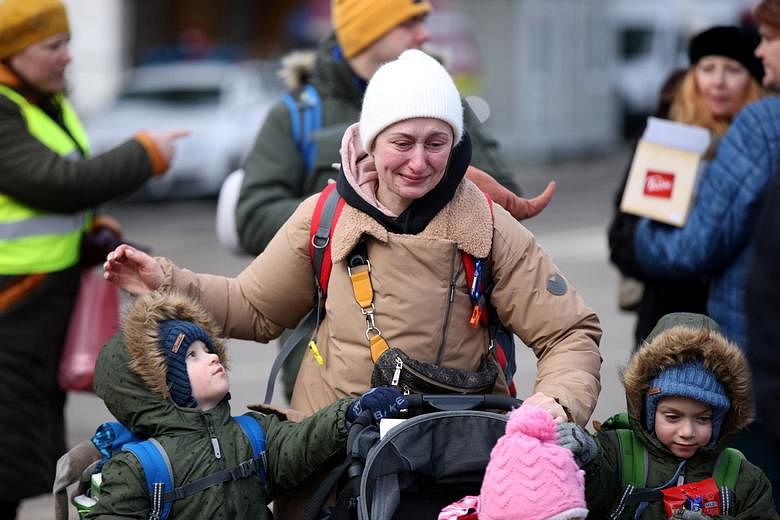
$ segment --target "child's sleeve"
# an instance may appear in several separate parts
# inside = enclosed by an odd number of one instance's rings
[[[616,435],[611,435],[607,432],[600,432],[595,437],[598,448],[598,452],[596,458],[583,468],[585,472],[586,496],[586,501],[589,511],[589,518],[607,518],[621,491],[621,473],[619,453],[619,446]]]
[[[337,401],[300,422],[282,421],[276,416],[253,413],[264,429],[268,462],[267,475],[271,500],[283,492],[295,488],[313,473],[331,468],[344,460],[347,433],[345,416],[348,408],[353,399],[347,398]]]
[[[105,520],[116,519],[133,519],[144,520],[148,517],[149,509],[149,496],[147,492],[142,468],[135,457],[130,454],[119,453],[113,456],[102,468],[102,482],[97,503],[84,518]]]
[[[771,483],[762,470],[746,460],[743,459],[735,489],[735,505],[732,509],[733,516],[723,516],[717,518],[730,519],[760,519],[775,520],[779,519],[773,499],[773,493]]]

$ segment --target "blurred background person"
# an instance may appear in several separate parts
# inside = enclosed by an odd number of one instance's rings
[[[754,252],[749,268],[746,291],[747,339],[746,351],[753,375],[757,410],[757,419],[751,428],[751,434],[739,440],[738,448],[761,457],[758,464],[765,472],[772,482],[776,507],[780,506],[780,415],[780,398],[778,392],[780,377],[780,356],[777,349],[780,332],[778,316],[780,312],[780,247],[777,238],[780,234],[780,176],[778,172],[780,157],[777,132],[769,136],[768,147],[762,148],[770,157],[773,177],[765,191],[761,211],[757,220],[752,238]],[[765,71],[764,84],[775,91],[780,90],[780,0],[763,0],[755,7],[755,15],[762,41],[755,53],[761,58]],[[779,109],[775,109],[773,122],[777,125]],[[773,104],[777,106],[780,102],[774,98]]]
[[[758,209],[767,192],[767,188],[780,169],[780,97],[773,95],[745,107],[735,118],[721,141],[716,155],[700,182],[695,202],[684,227],[674,228],[643,219],[638,220],[633,228],[634,248],[617,252],[622,256],[617,259],[625,272],[638,275],[662,276],[686,279],[708,276],[711,281],[707,310],[709,315],[719,323],[725,335],[749,352],[751,347],[746,315],[748,270],[759,240],[766,240],[762,229],[756,229]],[[780,0],[761,0],[753,10],[761,38],[755,53],[764,67],[763,86],[774,91],[780,89]],[[777,446],[769,443],[761,433],[762,423],[778,419],[759,410],[753,430],[740,432],[731,444],[757,463],[772,481],[775,500],[780,490],[780,465],[776,456]],[[764,393],[759,385],[757,400],[777,399]]]
[[[761,456],[760,463],[773,483],[775,504],[779,505],[780,493],[780,408],[780,358],[777,348],[780,343],[780,243],[777,239],[780,235],[780,176],[775,176],[763,202],[763,208],[758,219],[754,234],[755,252],[750,268],[746,291],[747,335],[747,355],[753,376],[758,420],[751,426],[752,440],[751,444]]]
[[[304,107],[293,113],[284,101],[279,101],[271,110],[244,165],[245,176],[241,187],[236,214],[237,230],[243,250],[255,255],[263,251],[277,231],[306,197],[321,190],[338,175],[332,164],[340,162],[341,139],[347,127],[359,119],[361,103],[368,81],[383,63],[394,60],[406,49],[419,49],[429,41],[431,35],[425,21],[432,8],[428,0],[331,0],[331,13],[333,31],[319,46],[316,53],[296,53],[283,60],[282,76],[299,105],[316,103],[321,119],[319,127],[310,135],[312,143],[304,143],[304,148],[314,147],[309,165],[293,135],[291,118],[302,119],[297,124],[304,125]],[[517,218],[530,218],[525,201],[515,196],[520,190],[506,164],[499,154],[497,142],[486,133],[478,119],[465,103],[465,126],[472,140],[472,164],[488,173],[494,178],[471,169],[467,176]],[[288,401],[307,342],[303,340],[288,357],[282,369],[282,379]],[[308,84],[314,87],[318,101],[304,89]],[[542,197],[547,201],[553,194],[549,188]]]
[[[91,216],[90,209],[112,198],[133,191],[151,177],[164,173],[173,154],[173,141],[184,133],[176,131],[142,133],[106,154],[89,159],[89,145],[80,121],[66,97],[65,71],[71,60],[69,49],[70,32],[65,6],[58,0],[6,0],[0,3],[0,367],[0,489],[0,517],[14,519],[20,500],[51,491],[56,460],[65,450],[63,410],[66,395],[57,386],[57,368],[71,312],[79,286],[81,265],[100,262],[101,250],[95,258],[85,259],[84,234],[101,228],[110,248],[120,242],[120,230],[114,219]]]
[[[703,160],[710,161],[714,156],[721,138],[736,114],[742,107],[759,99],[765,94],[761,84],[764,73],[761,61],[753,54],[759,40],[754,31],[733,26],[716,26],[701,32],[691,39],[688,50],[690,66],[685,71],[672,73],[662,89],[657,116],[679,122],[706,128],[711,133],[712,143]],[[708,293],[707,275],[681,280],[676,277],[642,276],[643,288],[635,308],[637,319],[634,335],[636,350],[663,315],[673,312],[706,313]],[[619,250],[633,249],[633,234],[624,230],[632,230],[639,217],[618,210],[628,174],[628,169],[616,198],[616,213],[609,227],[609,240],[612,262],[622,270],[620,259],[625,256]]]

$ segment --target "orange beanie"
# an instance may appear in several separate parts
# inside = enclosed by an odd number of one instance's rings
[[[342,49],[344,57],[350,58],[356,55],[388,32],[408,19],[431,12],[431,6],[428,0],[332,0],[331,13],[333,25],[337,39]]]
[[[31,45],[57,34],[66,34],[70,33],[65,5],[59,0],[0,0],[0,59],[4,59],[24,50]]]

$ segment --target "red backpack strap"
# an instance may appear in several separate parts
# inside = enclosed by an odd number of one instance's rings
[[[471,327],[476,327],[480,325],[488,327],[488,314],[486,311],[486,303],[485,292],[491,284],[491,277],[492,277],[490,265],[491,259],[489,254],[486,258],[479,259],[463,252],[461,256],[467,283],[469,287],[470,295],[473,305],[473,311],[470,321]],[[491,198],[487,193],[483,192],[487,200],[491,214],[491,223],[493,219],[493,202]]]
[[[310,256],[314,270],[316,283],[323,299],[327,292],[329,278],[332,268],[331,247],[330,243],[333,231],[346,201],[338,193],[336,189],[336,183],[329,183],[322,191],[319,196],[312,217],[310,231]]]
[[[473,327],[480,325],[488,329],[491,341],[494,343],[496,358],[507,379],[510,395],[516,396],[516,389],[512,377],[515,371],[514,348],[514,342],[511,332],[502,325],[498,319],[496,312],[490,305],[488,298],[493,285],[492,276],[492,259],[490,255],[482,259],[476,258],[463,252],[461,256],[467,282],[469,286],[470,297],[474,306],[470,322]],[[484,193],[489,205],[492,221],[494,216],[492,199],[488,194]]]

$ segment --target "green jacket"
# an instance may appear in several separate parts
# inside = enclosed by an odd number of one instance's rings
[[[148,154],[140,142],[133,139],[103,154],[75,161],[60,157],[30,134],[21,113],[19,106],[4,96],[0,96],[0,192],[30,206],[51,212],[68,213],[93,208],[117,196],[129,193],[141,186],[152,174],[152,166]],[[55,121],[60,110],[54,104],[51,108]]]
[[[137,360],[142,350],[160,353],[138,341],[134,347],[125,347],[125,341],[129,344],[126,325],[124,341],[117,336],[102,350],[96,367],[95,390],[115,417],[136,433],[152,436],[163,445],[171,461],[175,488],[251,458],[251,446],[237,423],[232,419],[228,399],[224,400],[215,408],[206,412],[176,406],[171,400],[149,390],[149,382],[160,380],[160,365],[154,367],[155,362],[135,364],[139,374],[127,368],[131,358]],[[265,435],[267,459],[267,490],[263,489],[259,478],[251,477],[216,485],[187,498],[174,502],[170,518],[191,519],[199,518],[226,519],[273,518],[266,505],[282,492],[292,489],[317,470],[326,469],[343,460],[346,435],[345,414],[351,398],[336,402],[299,423],[281,420],[276,416],[253,412],[247,413],[260,423]],[[133,455],[124,452],[114,455],[102,469],[102,486],[97,504],[87,518],[147,518],[150,502],[140,464]],[[221,451],[221,458],[216,458],[211,438],[217,438]],[[224,351],[220,342],[216,342],[218,354],[224,360]],[[176,304],[176,311],[180,312],[184,305]]]
[[[340,162],[339,150],[344,132],[349,125],[359,120],[364,87],[360,85],[346,61],[334,59],[333,52],[337,42],[332,35],[319,46],[315,61],[311,55],[300,54],[285,61],[286,67],[282,72],[291,91],[296,91],[308,83],[316,87],[321,97],[322,125],[312,138],[317,144],[317,153],[311,172],[307,172],[303,160],[293,139],[289,110],[281,99],[271,110],[244,165],[245,176],[236,211],[236,223],[242,247],[248,252],[256,254],[262,251],[304,198],[321,190],[331,178],[335,180],[337,171],[332,165]],[[513,179],[514,175],[499,156],[497,142],[487,135],[471,110],[466,108],[464,115],[466,128],[472,139],[472,164],[488,172],[500,183],[519,195],[519,189]]]
[[[631,428],[645,447],[648,455],[646,488],[665,485],[673,476],[682,459],[677,457],[646,429],[642,419],[644,399],[651,381],[663,368],[699,359],[717,376],[725,388],[732,405],[724,419],[720,435],[713,447],[701,447],[684,465],[684,482],[695,482],[712,477],[718,456],[727,445],[729,437],[750,423],[753,408],[748,370],[745,359],[737,347],[718,334],[711,334],[706,341],[696,338],[694,330],[681,327],[675,327],[660,334],[635,354],[623,375]],[[607,519],[622,495],[620,446],[615,431],[603,430],[596,435],[599,451],[596,459],[584,468],[586,475],[586,499],[590,513],[588,518]],[[770,482],[761,470],[747,460],[743,460],[739,472],[730,516],[718,516],[714,518],[755,519],[777,519]],[[667,519],[661,501],[650,504],[640,519]],[[623,518],[631,518],[630,514],[624,514]]]

